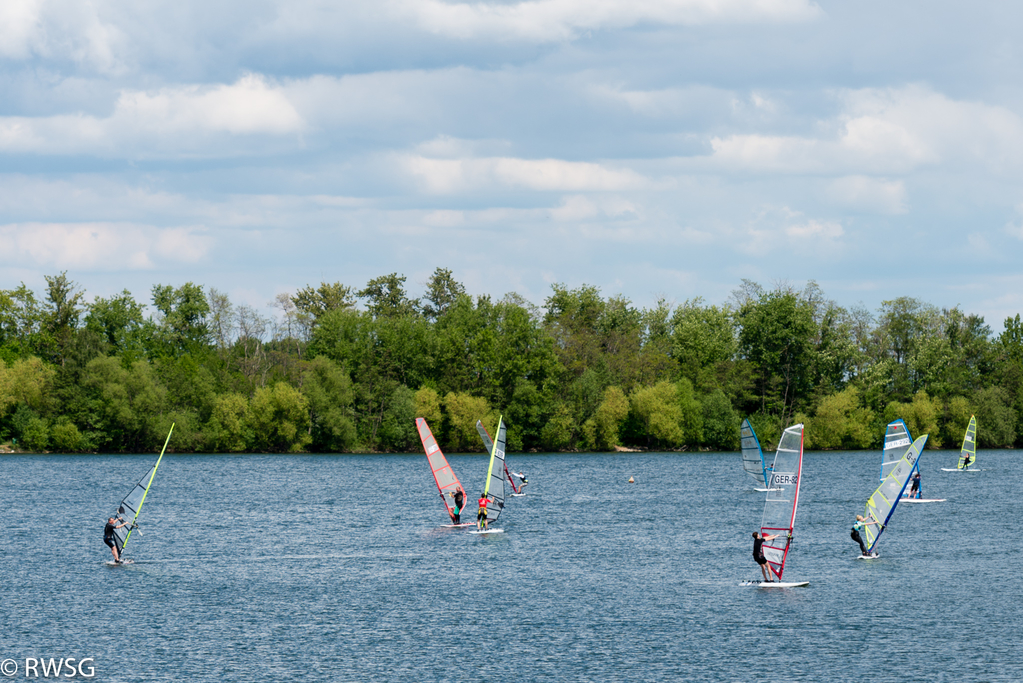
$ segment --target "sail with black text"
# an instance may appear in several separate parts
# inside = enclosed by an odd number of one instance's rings
[[[879,480],[883,481],[903,457],[912,444],[912,440],[909,430],[902,419],[897,419],[887,424],[884,440],[880,474]]]
[[[917,438],[899,461],[894,466],[865,504],[864,518],[868,524],[864,528],[868,553],[873,553],[878,540],[888,524],[918,463],[920,455],[928,439],[928,434]]]
[[[452,523],[462,525],[459,516],[468,501],[468,496],[445,457],[425,420],[421,418],[416,418],[416,425],[433,475],[441,497]],[[462,495],[462,504],[460,508],[456,501],[456,495],[459,491]],[[464,526],[471,526],[467,522]]]
[[[126,523],[114,529],[114,539],[118,552],[118,556],[124,561],[124,550],[134,531],[138,529],[137,521],[166,449],[175,425],[172,423],[171,427],[157,461],[121,502],[118,508],[116,517]],[[129,523],[126,517],[132,517]]]
[[[499,421],[495,439],[491,448],[491,454],[484,493],[488,501],[488,523],[496,522],[503,509],[505,494],[504,483],[506,479],[504,468],[504,463],[506,439],[506,428],[502,417]]]
[[[486,452],[491,452],[493,448],[493,441],[482,422],[479,419],[476,424],[477,430],[481,437]],[[512,489],[514,494],[521,492],[515,483],[511,473],[508,469],[506,459],[503,466],[506,478]]]
[[[772,469],[769,474],[769,484],[761,526],[761,537],[776,536],[776,538],[764,541],[762,548],[764,555],[780,582],[791,543],[798,502],[803,456],[803,425],[799,424],[788,428],[782,434],[775,456]]]

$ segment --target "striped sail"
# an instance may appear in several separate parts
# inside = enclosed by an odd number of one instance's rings
[[[493,448],[493,441],[482,422],[479,419],[476,424],[477,430],[481,437],[486,452],[491,452]],[[517,487],[507,466],[506,460],[504,463],[504,471],[508,482],[514,493],[519,493],[519,489]]]
[[[923,435],[915,440],[911,446],[867,501],[865,506],[864,517],[867,522],[877,522],[877,524],[869,524],[864,528],[868,552],[873,552],[876,544],[893,514],[914,470],[917,466],[920,455],[928,439],[928,435]]]
[[[496,438],[490,451],[491,455],[484,494],[488,501],[488,523],[496,522],[499,517],[504,506],[505,492],[504,485],[505,479],[504,462],[506,439],[506,428],[502,417],[499,421]]]
[[[765,541],[762,546],[764,555],[779,579],[781,579],[791,542],[798,501],[803,455],[803,424],[798,424],[783,431],[774,459],[761,527],[761,536],[775,535],[779,538]]]
[[[762,450],[758,439],[748,419],[743,419],[740,429],[741,435],[741,450],[744,470],[761,486],[766,486],[767,470]]]
[[[902,419],[897,419],[887,425],[885,436],[879,480],[883,481],[900,461],[912,444],[912,439],[908,429]]]
[[[969,465],[974,465],[976,458],[976,417],[972,415],[969,424],[965,434],[961,450],[960,458],[956,468],[960,470],[968,468],[963,466],[966,462],[966,457],[969,456]]]
[[[133,532],[137,527],[137,520],[168,444],[175,425],[173,423],[157,461],[121,502],[117,511],[117,517],[127,522],[127,517],[131,517],[131,522],[114,530],[115,542],[118,550],[118,554],[123,560],[123,552]]]
[[[416,425],[432,472],[441,497],[450,518],[454,523],[455,515],[455,495],[457,491],[461,490],[463,494],[463,509],[468,500],[468,496],[446,459],[424,418],[416,418]]]

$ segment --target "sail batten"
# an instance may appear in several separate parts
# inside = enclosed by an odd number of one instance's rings
[[[798,502],[803,454],[803,425],[799,424],[788,428],[783,432],[767,482],[769,484],[761,527],[761,536],[776,535],[775,539],[764,541],[762,548],[765,556],[777,577],[781,579],[791,542]]]
[[[968,464],[972,465],[976,463],[976,431],[977,425],[975,416],[971,416],[961,449],[960,457],[957,465],[957,469],[962,470],[968,468],[968,465],[964,467],[968,455],[970,459]]]
[[[437,442],[424,418],[416,418],[416,426],[440,495],[450,518],[454,523],[456,511],[455,493],[462,490],[463,498],[463,510],[468,500],[468,496],[440,448]],[[462,509],[458,509],[459,514]]]
[[[124,549],[131,537],[133,532],[137,527],[137,521],[158,468],[164,455],[175,425],[172,423],[164,445],[156,462],[121,502],[116,513],[120,517],[127,515],[131,517],[131,522],[113,530],[119,557],[123,557]]]
[[[872,553],[880,537],[892,516],[913,473],[917,467],[920,456],[929,436],[923,435],[915,440],[903,456],[887,475],[865,504],[864,519],[875,524],[868,524],[864,529],[868,553]]]
[[[767,465],[759,441],[748,419],[743,419],[740,429],[741,443],[741,448],[744,470],[761,486],[767,486]]]

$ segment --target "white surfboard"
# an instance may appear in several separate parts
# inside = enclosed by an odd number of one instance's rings
[[[489,529],[485,530],[473,530],[468,533],[482,535],[491,534],[495,534],[504,533],[504,529]]]
[[[464,528],[476,526],[474,522],[469,522],[467,523],[453,524],[441,525],[441,528]]]
[[[511,497],[521,497],[525,495],[527,495],[523,493],[515,493],[511,494]]]
[[[876,559],[880,557],[879,553],[875,552],[870,555],[866,556],[862,555],[863,554],[858,555],[856,559],[863,560]]]
[[[754,491],[759,492],[766,492],[779,491],[782,489],[776,488],[754,488]]]
[[[900,503],[923,503],[942,502],[946,502],[947,499],[929,499],[907,498],[905,497],[900,499]]]
[[[942,471],[949,472],[973,472],[982,471],[981,469],[977,468],[957,469],[959,468],[941,468]]]
[[[809,581],[795,582],[784,582],[774,581],[770,582],[758,581],[745,581],[740,583],[741,586],[750,586],[764,588],[780,588],[803,587],[808,586]]]

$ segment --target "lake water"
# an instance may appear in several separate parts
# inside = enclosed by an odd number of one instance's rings
[[[795,535],[784,578],[811,582],[807,588],[770,590],[738,586],[740,580],[758,577],[750,534],[759,527],[764,495],[753,492],[737,454],[509,455],[509,465],[529,475],[528,496],[510,499],[498,524],[506,533],[483,537],[439,528],[447,520],[424,456],[165,456],[140,520],[144,534],[128,546],[135,565],[113,567],[101,533],[106,518],[156,456],[0,456],[0,508],[8,539],[1,561],[0,657],[20,667],[11,680],[24,680],[26,658],[92,658],[96,681],[820,681],[824,680],[1023,681],[1023,567],[1020,527],[1021,451],[980,452],[981,473],[944,473],[958,453],[928,450],[921,458],[924,493],[949,502],[899,506],[879,545],[881,559],[862,562],[848,533],[851,523],[876,485],[880,453],[807,453]],[[482,455],[449,458],[473,499],[483,483],[488,460]]]

